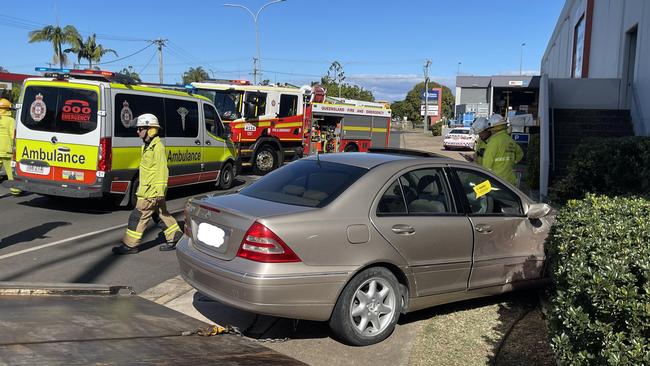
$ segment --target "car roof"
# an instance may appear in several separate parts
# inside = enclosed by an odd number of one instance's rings
[[[350,152],[344,153],[322,154],[309,156],[307,159],[324,161],[349,165],[367,169],[371,169],[379,165],[392,162],[420,159],[424,162],[439,162],[444,163],[452,161],[452,159],[441,155],[417,150],[397,149],[385,149],[385,151],[380,152],[376,150],[372,152]]]

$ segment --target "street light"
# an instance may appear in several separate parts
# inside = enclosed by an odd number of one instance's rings
[[[462,62],[458,62],[458,66],[457,75],[458,77],[460,73],[460,70]]]
[[[257,58],[254,58],[253,66],[253,70],[254,84],[258,84],[257,83],[258,68],[260,76],[261,74],[260,46],[259,44],[259,30],[258,21],[260,13],[262,10],[270,5],[286,1],[287,0],[275,0],[265,4],[254,14],[250,9],[245,6],[238,4],[233,4],[227,3],[222,6],[232,7],[237,7],[242,8],[248,12],[253,18],[255,26],[256,36],[256,40]]]
[[[522,74],[523,54],[523,49],[526,44],[527,43],[521,43],[520,60],[520,76],[524,74]]]

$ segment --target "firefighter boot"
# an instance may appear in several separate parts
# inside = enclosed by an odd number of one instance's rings
[[[181,239],[183,235],[181,231],[177,231],[174,235],[172,241],[166,243],[160,246],[159,249],[161,251],[168,251],[175,250],[177,242]]]
[[[137,254],[140,250],[136,247],[130,247],[124,244],[119,245],[121,246],[117,246],[112,248],[112,252],[117,255],[133,254]]]

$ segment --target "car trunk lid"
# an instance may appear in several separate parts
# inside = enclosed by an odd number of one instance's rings
[[[306,207],[268,201],[239,194],[208,197],[191,200],[188,204],[186,215],[188,228],[187,233],[191,235],[192,242],[197,249],[207,254],[223,260],[230,260],[235,258],[245,234],[252,225],[257,221],[273,229],[271,219],[273,217],[281,216],[314,210],[318,208]]]

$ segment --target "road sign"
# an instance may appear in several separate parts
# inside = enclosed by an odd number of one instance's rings
[[[428,96],[427,100],[430,102],[437,102],[439,98],[439,90],[429,90]],[[425,93],[423,90],[421,93],[420,99],[423,101],[425,100]]]
[[[529,143],[530,134],[526,133],[512,133],[511,135],[514,141],[518,143]]]

